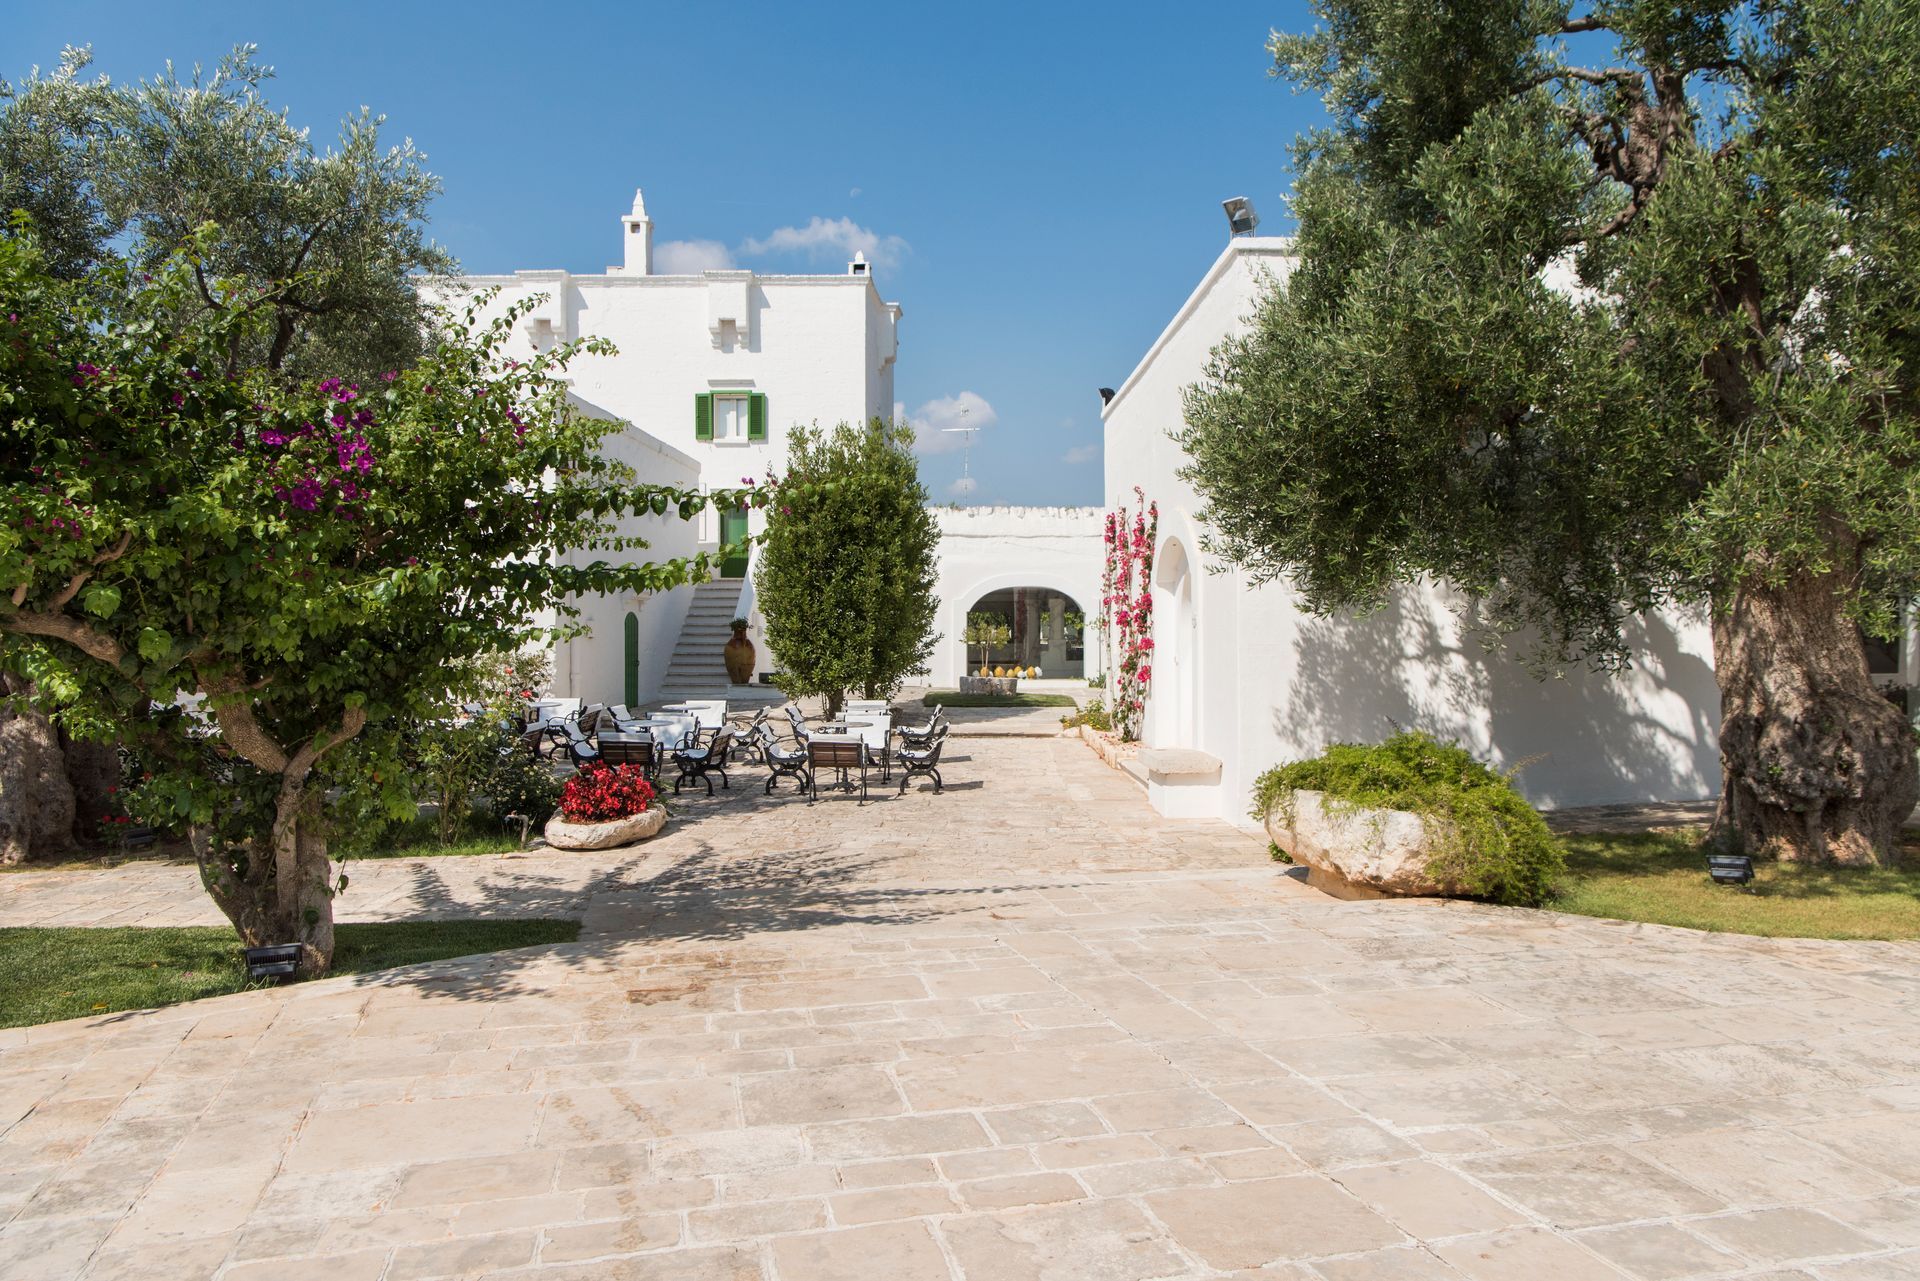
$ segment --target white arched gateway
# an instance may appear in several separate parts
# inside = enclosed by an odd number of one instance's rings
[[[1038,666],[1046,677],[1080,679],[1101,673],[1101,653],[1094,627],[1099,611],[1099,576],[1104,554],[1101,543],[1101,508],[974,507],[936,509],[942,533],[937,588],[941,608],[936,624],[941,634],[929,663],[929,681],[938,688],[952,688],[969,668],[965,636],[969,613],[993,613],[1007,621],[1014,637],[989,660],[1004,666]]]

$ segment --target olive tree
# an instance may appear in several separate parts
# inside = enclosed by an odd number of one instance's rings
[[[1298,266],[1189,395],[1183,441],[1221,553],[1262,579],[1290,580],[1319,612],[1378,604],[1392,586],[1433,574],[1465,588],[1497,630],[1533,629],[1543,663],[1625,664],[1624,620],[1664,601],[1709,604],[1722,706],[1722,834],[1752,850],[1800,860],[1887,861],[1920,790],[1912,727],[1870,681],[1861,631],[1892,636],[1920,577],[1920,167],[1920,10],[1895,0],[1473,1],[1319,0],[1320,30],[1272,38],[1277,74],[1324,94],[1334,125],[1302,139],[1297,152]]]
[[[706,558],[639,564],[616,522],[623,513],[758,501],[748,493],[698,494],[645,485],[598,449],[613,424],[574,413],[559,374],[577,350],[610,351],[604,342],[565,345],[520,364],[501,355],[519,310],[486,327],[451,318],[413,365],[358,384],[336,377],[302,383],[227,360],[231,350],[274,331],[275,294],[213,274],[191,252],[143,271],[106,261],[83,283],[58,278],[28,235],[0,235],[0,666],[30,675],[64,715],[103,723],[137,748],[150,774],[127,801],[134,814],[189,827],[204,884],[246,943],[301,942],[304,973],[324,972],[332,951],[332,897],[343,885],[327,855],[327,794],[351,803],[404,781],[395,725],[448,713],[449,672],[481,655],[512,651],[535,634],[530,620],[549,607],[570,621],[579,594],[662,590],[706,573]]]

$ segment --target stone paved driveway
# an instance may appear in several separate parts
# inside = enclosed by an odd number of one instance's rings
[[[1240,1276],[1297,1281],[1757,1277],[1852,1281],[1920,1275],[1920,948],[1721,938],[1542,914],[1423,903],[1334,903],[1307,890],[1230,828],[1162,823],[1075,743],[980,744],[948,796],[770,811],[746,798],[694,814],[642,861],[601,875],[589,898],[599,931],[578,943],[213,1000],[172,1010],[0,1034],[0,1277],[301,1279],[444,1277],[1051,1281]]]

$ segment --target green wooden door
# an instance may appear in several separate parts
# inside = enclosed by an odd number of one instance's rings
[[[631,709],[640,702],[639,685],[639,628],[637,616],[629,611],[624,617],[624,691],[626,705]]]
[[[722,578],[741,579],[747,575],[748,559],[744,544],[748,536],[748,511],[743,506],[722,514],[720,542],[724,545],[742,545],[722,562],[721,573]]]

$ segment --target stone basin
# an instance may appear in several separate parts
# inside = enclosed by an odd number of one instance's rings
[[[1387,809],[1328,807],[1324,793],[1312,790],[1294,790],[1292,822],[1276,808],[1265,820],[1266,830],[1275,844],[1308,870],[1308,884],[1341,898],[1424,897],[1456,895],[1460,888],[1436,880],[1427,873],[1427,863],[1437,844],[1429,821],[1419,814]]]
[[[553,848],[571,850],[595,850],[615,848],[637,843],[658,834],[667,822],[667,811],[656,804],[640,814],[621,819],[592,823],[576,823],[567,821],[557,812],[545,825],[543,832],[547,844]]]

